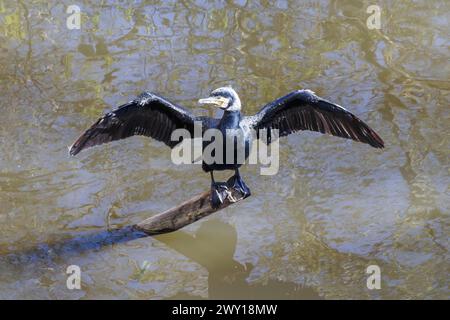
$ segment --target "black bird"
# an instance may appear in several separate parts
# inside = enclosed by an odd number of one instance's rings
[[[69,154],[74,156],[84,149],[96,145],[137,135],[148,136],[163,142],[172,148],[181,142],[182,138],[177,141],[171,141],[171,134],[176,129],[185,129],[193,136],[196,123],[201,123],[203,135],[208,129],[216,129],[221,131],[225,139],[230,137],[230,129],[242,135],[244,143],[238,144],[236,138],[232,137],[234,146],[241,149],[247,160],[252,139],[251,129],[255,130],[258,138],[261,130],[267,130],[267,143],[271,143],[271,131],[277,128],[280,137],[301,130],[315,131],[366,143],[376,148],[384,148],[384,143],[377,133],[357,117],[342,107],[319,97],[309,90],[300,90],[294,91],[266,105],[256,114],[252,116],[242,116],[241,111],[241,102],[236,92],[230,87],[224,87],[213,90],[208,98],[199,100],[199,103],[217,106],[224,110],[222,118],[197,117],[185,109],[153,93],[148,92],[108,113],[95,122],[86,132],[82,134],[70,148]],[[246,197],[250,195],[250,191],[243,181],[239,174],[239,168],[242,164],[237,158],[237,150],[235,149],[230,161],[203,162],[202,167],[205,172],[210,172],[212,184],[212,195],[211,202],[215,208],[223,202],[223,190],[227,184],[214,182],[213,170],[235,170],[235,175],[230,179],[233,185]],[[203,141],[203,150],[211,143]],[[224,159],[227,151],[224,143],[223,153]]]

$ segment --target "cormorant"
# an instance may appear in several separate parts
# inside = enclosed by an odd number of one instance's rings
[[[301,130],[315,131],[366,143],[376,148],[384,148],[384,143],[377,133],[361,120],[344,108],[320,97],[310,90],[300,90],[294,91],[266,105],[256,114],[252,116],[242,116],[241,111],[241,102],[236,92],[230,87],[222,87],[212,91],[208,98],[200,99],[199,103],[217,106],[225,111],[221,119],[195,116],[185,109],[154,93],[146,92],[129,102],[106,114],[95,122],[87,131],[82,134],[70,148],[69,154],[74,156],[84,149],[93,146],[112,141],[122,139],[135,135],[145,135],[161,141],[172,148],[183,140],[171,141],[171,134],[176,129],[185,129],[194,137],[194,123],[201,123],[203,132],[212,128],[220,130],[225,140],[231,128],[244,136],[245,159],[247,159],[252,137],[250,133],[252,129],[256,131],[258,138],[260,130],[266,130],[269,144],[272,130],[278,128],[280,137]],[[231,179],[232,185],[242,193],[244,198],[250,195],[250,191],[243,181],[239,174],[239,168],[243,163],[236,161],[236,155],[232,155],[233,160],[216,163],[202,163],[203,171],[211,173],[212,191],[211,203],[215,208],[223,202],[222,192],[227,184],[214,182],[213,170],[234,170],[235,174]],[[204,141],[203,149],[209,144]],[[226,154],[226,148],[224,143],[224,158]]]

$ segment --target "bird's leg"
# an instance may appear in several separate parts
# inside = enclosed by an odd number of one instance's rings
[[[237,190],[243,195],[242,199],[244,199],[250,196],[251,194],[250,190],[246,185],[242,179],[240,175],[239,170],[237,167],[235,170],[235,175],[229,180],[228,185],[229,185],[233,186],[231,187]]]
[[[218,208],[224,201],[228,193],[228,188],[226,183],[219,182],[215,182],[214,176],[213,175],[213,171],[210,172],[211,176],[211,206],[214,208]]]

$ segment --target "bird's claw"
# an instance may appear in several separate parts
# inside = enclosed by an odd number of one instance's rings
[[[211,186],[211,206],[214,208],[218,208],[224,201],[230,193],[228,186],[224,183],[213,183]]]
[[[227,181],[227,185],[231,187],[230,188],[237,190],[243,196],[238,199],[239,200],[244,199],[250,196],[251,194],[250,190],[246,185],[240,176],[236,176],[236,175],[232,177]],[[235,199],[237,201],[234,196],[233,199]]]
[[[226,183],[218,182],[212,183],[211,188],[211,206],[215,209],[219,208],[224,202],[226,198],[231,202],[236,202],[243,199],[248,198],[251,194],[250,189],[246,185],[240,176],[235,175],[229,179]],[[237,194],[240,193],[240,195]]]

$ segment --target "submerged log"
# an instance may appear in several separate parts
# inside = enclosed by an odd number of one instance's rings
[[[225,201],[216,208],[212,207],[211,202],[211,191],[205,192],[194,197],[184,202],[177,206],[158,214],[144,220],[134,225],[133,228],[148,235],[156,235],[175,231],[200,219],[225,208],[232,204],[244,199],[244,197],[240,190],[234,188],[229,180],[227,183],[222,184],[228,188],[224,188],[221,193]]]

